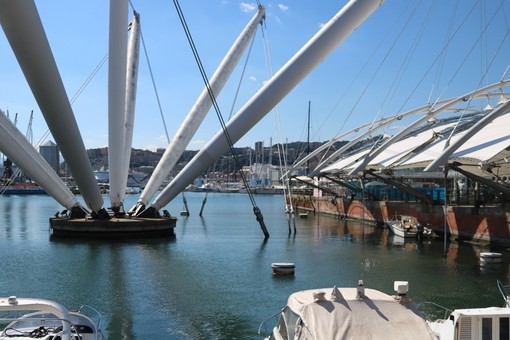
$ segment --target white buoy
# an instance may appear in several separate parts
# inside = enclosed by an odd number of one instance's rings
[[[272,271],[274,275],[293,275],[295,271],[295,264],[293,263],[272,263],[271,268],[272,266]]]
[[[502,261],[502,255],[501,253],[493,252],[481,252],[480,255],[480,262],[482,265],[484,264],[501,263]]]

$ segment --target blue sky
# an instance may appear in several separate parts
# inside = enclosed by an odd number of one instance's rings
[[[380,8],[284,99],[277,107],[277,114],[271,112],[235,146],[253,146],[256,141],[288,142],[306,139],[308,101],[311,100],[311,141],[325,141],[342,132],[385,115],[390,115],[422,105],[431,100],[461,95],[478,87],[499,81],[510,63],[510,45],[508,39],[510,4],[499,1],[452,0],[428,1],[386,0]],[[269,45],[273,73],[283,66],[347,1],[326,1],[290,0],[264,2],[266,17],[264,35],[259,28],[247,66],[243,81],[239,84],[244,58],[218,98],[218,104],[226,121],[233,105],[235,113],[263,84],[268,77],[268,65],[264,56],[264,37]],[[172,1],[131,1],[141,16],[142,31],[170,138],[176,132],[204,86]],[[65,86],[69,97],[73,97],[108,51],[108,0],[72,1],[44,0],[36,3]],[[191,0],[179,2],[209,78],[231,45],[255,13],[257,3],[228,0]],[[0,32],[0,109],[9,111],[11,117],[18,112],[18,127],[25,132],[30,111],[34,110],[33,132],[35,143],[47,131],[45,122],[4,35]],[[107,147],[107,64],[105,64],[72,105],[86,148]],[[133,147],[153,150],[168,144],[143,50],[140,65]],[[215,112],[211,111],[187,148],[199,150],[220,128]],[[444,54],[439,53],[444,47],[448,32],[454,35]],[[239,86],[240,91],[235,105],[233,96]],[[490,24],[480,40],[481,32],[491,19]]]

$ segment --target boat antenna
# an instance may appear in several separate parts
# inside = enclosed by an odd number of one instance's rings
[[[262,213],[255,200],[247,181],[245,174],[241,171],[241,167],[233,145],[232,140],[224,122],[221,112],[214,95],[204,68],[195,45],[185,19],[178,0],[172,0],[175,6],[180,20],[191,48],[198,67],[206,87],[224,134],[227,141],[235,163],[236,169],[240,173],[243,183],[247,190],[248,195],[252,204],[254,213],[257,221],[258,221],[266,239],[270,236],[264,222]]]

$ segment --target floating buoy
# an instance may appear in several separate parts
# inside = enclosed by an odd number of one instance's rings
[[[481,252],[480,255],[480,260],[481,264],[485,264],[500,263],[502,262],[502,255],[501,253],[491,252]]]
[[[272,263],[271,268],[272,266],[272,271],[274,275],[293,275],[295,271],[295,264],[293,263]]]

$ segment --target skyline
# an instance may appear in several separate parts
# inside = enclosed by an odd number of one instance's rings
[[[271,112],[237,143],[236,147],[252,146],[258,141],[281,143],[306,140],[308,104],[311,100],[311,141],[324,141],[382,115],[391,115],[423,105],[428,101],[461,95],[483,85],[497,82],[506,71],[510,58],[508,43],[507,5],[502,2],[479,3],[465,0],[458,9],[463,13],[452,16],[451,9],[459,5],[453,1],[432,4],[386,0],[383,5],[277,106],[277,115]],[[157,0],[149,3],[132,1],[141,18],[142,32],[170,139],[185,118],[204,86],[172,3]],[[93,0],[85,4],[35,1],[69,98],[73,97],[107,53],[108,43],[108,2]],[[266,30],[257,32],[233,114],[263,85],[268,76],[263,37],[268,39],[273,74],[282,67],[347,1],[321,2],[319,7],[304,0],[287,3],[270,1],[262,4],[266,7]],[[199,1],[200,6],[184,2],[181,6],[208,77],[212,75],[226,52],[256,11],[256,3],[232,1]],[[0,87],[0,109],[9,111],[12,120],[18,112],[18,128],[23,132],[27,129],[29,112],[34,109],[33,133],[35,143],[48,129],[2,31],[0,39],[2,81]],[[107,63],[105,63],[73,103],[73,110],[87,149],[107,147]],[[168,145],[142,45],[141,50],[133,144],[133,148],[154,150]],[[225,121],[229,116],[245,59],[245,54],[217,100]],[[186,149],[198,150],[221,128],[215,113],[212,109]],[[446,53],[440,55],[448,30],[454,37]],[[461,21],[468,31],[456,33]],[[491,41],[478,40],[481,30]],[[481,27],[490,22],[489,28],[484,32]],[[414,18],[408,22],[408,13],[414,13]],[[413,55],[408,54],[409,47],[414,49]],[[475,14],[480,8],[485,15]],[[422,26],[426,19],[431,26]],[[496,50],[502,55],[493,58]],[[398,43],[392,40],[399,35]],[[472,9],[472,15],[464,19]]]

